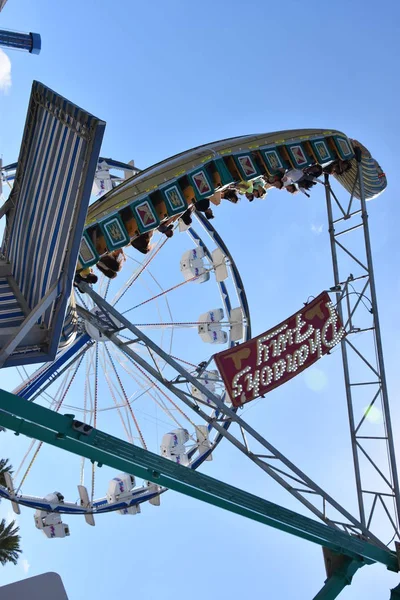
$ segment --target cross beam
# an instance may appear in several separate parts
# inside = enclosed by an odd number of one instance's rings
[[[86,458],[101,465],[105,464],[115,469],[126,472],[168,488],[307,540],[328,548],[334,552],[345,555],[360,564],[383,563],[390,570],[398,572],[398,563],[396,555],[392,552],[318,522],[273,503],[171,461],[75,420],[73,415],[61,415],[39,405],[27,401],[6,391],[0,390],[0,425],[15,432],[47,443],[59,448]]]

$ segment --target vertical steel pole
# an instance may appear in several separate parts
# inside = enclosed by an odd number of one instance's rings
[[[349,369],[346,340],[342,338],[341,345],[342,357],[347,404],[349,419],[351,441],[355,475],[358,501],[360,518],[361,523],[366,526],[365,512],[363,499],[360,469],[355,430],[355,425]],[[335,286],[339,285],[340,281],[338,261],[335,238],[335,230],[333,220],[333,214],[329,180],[329,176],[325,174],[325,188],[329,227],[329,231],[333,269]],[[337,311],[343,324],[344,322],[342,304],[341,291],[336,292],[337,306]]]

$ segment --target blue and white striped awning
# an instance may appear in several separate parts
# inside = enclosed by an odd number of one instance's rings
[[[80,242],[104,130],[105,123],[70,102],[37,81],[33,85],[13,189],[8,202],[10,207],[6,215],[6,233],[3,242],[2,252],[10,267],[10,274],[4,283],[4,306],[0,296],[0,313],[6,321],[16,314],[12,327],[14,331],[10,335],[10,327],[4,328],[0,325],[0,366],[42,362],[54,359],[59,343],[75,271]]]

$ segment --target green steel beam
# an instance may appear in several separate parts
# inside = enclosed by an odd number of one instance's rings
[[[400,600],[400,585],[399,585],[395,587],[397,588],[392,589],[391,592],[390,600]]]
[[[330,575],[326,580],[324,585],[317,595],[312,600],[334,600],[343,590],[347,586],[351,584],[353,577],[357,570],[363,566],[363,562],[352,560],[351,558],[344,556],[340,556],[341,561],[339,565]]]
[[[88,426],[83,430],[84,424],[75,420],[73,415],[62,415],[0,389],[0,425],[15,432],[47,443],[96,462],[100,465],[104,464],[184,494],[323,546],[339,554],[345,555],[357,562],[363,564],[382,563],[390,570],[398,572],[397,557],[394,553],[299,514],[186,467],[184,467],[148,451]]]

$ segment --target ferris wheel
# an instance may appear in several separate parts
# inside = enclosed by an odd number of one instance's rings
[[[135,342],[131,333],[122,326],[119,330],[120,345],[113,343],[91,322],[86,313],[99,316],[100,311],[91,298],[75,288],[64,330],[66,341],[54,363],[45,364],[36,370],[17,367],[22,381],[13,392],[26,399],[39,403],[56,412],[73,413],[83,425],[101,428],[111,434],[195,470],[206,460],[211,460],[222,436],[205,421],[192,413],[176,396],[166,393],[153,377],[126,353],[130,347],[153,361],[154,367],[166,377],[169,365],[154,355],[146,344]],[[209,221],[199,216],[189,228],[177,223],[171,240],[158,232],[154,237],[151,251],[143,257],[135,248],[125,248],[123,267],[117,278],[112,280],[98,272],[99,280],[94,289],[186,369],[211,392],[229,402],[220,376],[213,362],[214,351],[231,347],[251,337],[250,314],[240,274],[228,249]],[[41,443],[33,440],[20,449],[19,457],[12,457],[15,473],[8,486],[19,499],[12,505],[19,511],[18,504],[35,509],[35,525],[49,537],[64,537],[70,533],[69,525],[62,520],[61,513],[80,514],[93,526],[95,514],[116,511],[123,515],[140,513],[143,502],[158,505],[165,488],[136,479],[128,473],[117,474],[108,468],[100,469],[86,460],[72,460],[60,470],[51,469],[51,477],[43,477],[43,472],[50,473],[46,467],[54,458],[54,452]],[[103,181],[113,182],[106,169],[117,166],[127,171],[129,166],[110,159],[100,159],[93,188],[105,192]],[[212,419],[219,411],[195,385],[185,383],[197,402]]]

